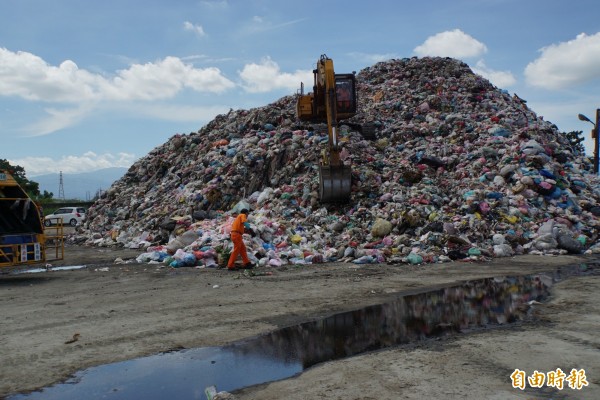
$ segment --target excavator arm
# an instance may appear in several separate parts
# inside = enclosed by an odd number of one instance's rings
[[[322,156],[319,172],[319,195],[321,203],[344,203],[350,201],[351,181],[351,167],[344,164],[340,157],[340,147],[338,125],[340,120],[352,117],[356,114],[356,87],[354,74],[334,74],[333,60],[323,54],[317,63],[317,68],[313,70],[314,78],[313,92],[304,96],[302,85],[297,104],[297,112],[299,120],[307,120],[315,122],[326,122],[328,131],[328,149]]]

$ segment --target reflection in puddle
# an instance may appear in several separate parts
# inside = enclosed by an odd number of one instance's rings
[[[400,297],[390,302],[336,315],[323,319],[281,329],[269,334],[230,345],[236,352],[246,354],[261,353],[283,360],[300,360],[305,369],[320,362],[342,358],[369,351],[412,342],[452,332],[459,332],[465,329],[514,322],[524,318],[528,309],[527,302],[540,301],[547,297],[552,280],[536,276],[520,276],[522,277],[494,278],[468,282],[460,286],[451,287]]]
[[[171,398],[204,399],[204,388],[215,384],[218,390],[231,391],[256,384],[288,378],[315,364],[388,347],[473,328],[490,326],[522,320],[527,316],[528,303],[545,299],[554,280],[573,274],[557,271],[554,276],[544,275],[492,278],[467,282],[461,285],[402,296],[389,302],[277,330],[265,335],[235,342],[227,346],[193,349],[163,354],[95,367],[79,372],[68,381],[27,395],[15,395],[9,399],[160,399]]]

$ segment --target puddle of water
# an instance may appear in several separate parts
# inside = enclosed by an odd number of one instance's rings
[[[243,387],[265,382],[265,376],[270,380],[282,379],[294,375],[302,370],[300,363],[283,363],[258,354],[247,356],[226,348],[210,347],[174,352],[91,368],[80,372],[66,382],[26,396],[14,396],[9,399],[19,399],[24,398],[52,400],[81,399],[142,399],[146,400],[183,399],[205,399],[204,391],[207,386],[214,385],[220,390],[232,390],[236,387]]]
[[[524,276],[493,278],[467,282],[461,285],[402,296],[389,302],[277,330],[267,334],[235,342],[227,346],[184,350],[95,367],[79,372],[66,382],[26,395],[11,396],[9,400],[26,399],[143,399],[148,400],[170,398],[205,399],[204,388],[215,384],[219,391],[230,391],[257,384],[288,378],[316,364],[375,350],[475,328],[486,327],[523,320],[527,316],[528,302],[545,300],[554,281],[581,273],[578,266],[570,271],[560,270],[551,275],[544,274]]]

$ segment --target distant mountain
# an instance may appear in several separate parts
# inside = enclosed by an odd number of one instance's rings
[[[73,174],[63,173],[63,187],[65,199],[70,199],[91,200],[96,194],[98,190],[107,190],[114,182],[122,177],[127,172],[128,168],[120,167],[113,167],[90,172]],[[59,199],[60,173],[43,175],[28,178],[31,180],[39,183],[40,192],[48,191],[53,193],[55,199]]]

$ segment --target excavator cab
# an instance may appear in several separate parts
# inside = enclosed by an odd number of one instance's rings
[[[357,111],[356,78],[354,73],[334,74],[333,61],[325,55],[322,55],[317,64],[317,68],[313,71],[314,79],[313,92],[304,95],[304,87],[302,83],[297,100],[297,116],[299,120],[322,123],[326,121],[328,128],[328,150],[323,153],[320,165],[319,188],[319,195],[321,203],[347,203],[350,199],[351,193],[351,167],[344,164],[340,157],[340,147],[338,133],[338,124],[341,120],[353,117]]]
[[[317,79],[315,76],[315,83],[313,92],[304,93],[304,84],[301,82],[301,88],[297,100],[296,108],[298,119],[302,121],[319,122],[327,122],[326,95],[323,89],[317,85]],[[356,78],[354,74],[334,74],[335,81],[336,115],[336,122],[353,117],[357,111]],[[317,69],[312,72],[317,74]]]
[[[355,115],[357,110],[356,97],[356,82],[354,74],[336,74],[335,77],[337,117],[338,121],[349,118]]]

